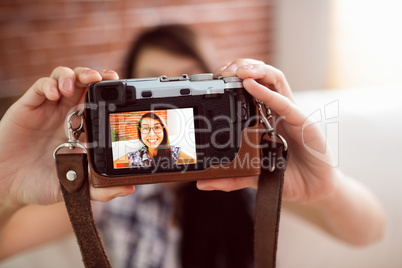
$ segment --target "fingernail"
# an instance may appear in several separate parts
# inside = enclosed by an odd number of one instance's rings
[[[113,73],[114,75],[115,71],[108,69],[103,70],[104,73]]]
[[[89,75],[93,74],[97,74],[98,72],[94,70],[90,69],[89,69],[85,71],[85,74]]]
[[[63,90],[68,91],[73,91],[73,83],[72,79],[66,79],[63,83]]]
[[[51,86],[49,90],[50,90],[50,93],[55,95],[59,96],[59,94],[58,90],[56,86]]]

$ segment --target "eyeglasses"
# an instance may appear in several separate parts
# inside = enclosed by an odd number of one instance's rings
[[[158,134],[162,132],[163,132],[164,126],[160,125],[156,125],[153,127],[141,127],[140,129],[141,133],[145,134],[149,134],[151,130],[152,128],[154,132],[154,133],[158,133]]]

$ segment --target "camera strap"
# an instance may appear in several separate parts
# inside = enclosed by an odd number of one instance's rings
[[[283,184],[288,155],[287,143],[281,136],[276,133],[269,123],[270,111],[265,106],[265,116],[262,112],[263,108],[261,103],[257,101],[261,115],[260,123],[265,127],[261,137],[261,172],[259,178],[256,202],[254,233],[254,260],[256,268],[276,267],[276,258],[280,215]],[[62,144],[54,151],[57,173],[66,207],[78,242],[85,267],[90,268],[107,268],[112,267],[101,240],[93,215],[90,201],[87,153],[80,153],[58,154],[58,150],[66,147],[70,149],[80,148],[86,151],[85,147],[78,142],[78,138],[83,129],[83,123],[77,128],[73,128],[69,122],[68,131],[69,142]],[[69,120],[74,115],[82,115],[82,111],[71,114]]]
[[[261,167],[261,172],[259,177],[257,195],[255,207],[254,234],[254,260],[256,268],[271,267],[276,267],[277,244],[278,242],[279,226],[284,178],[284,173],[286,168],[288,153],[285,149],[284,144],[275,142],[270,140],[264,135],[261,142],[262,149],[262,153],[261,157],[262,161],[272,161],[269,166],[265,166],[264,162]]]
[[[85,267],[90,268],[107,268],[112,267],[103,246],[93,215],[91,206],[89,190],[88,167],[87,155],[83,153],[77,153],[75,154],[57,154],[56,159],[57,173],[60,181],[62,193],[65,203],[80,250]]]
[[[284,179],[284,175],[287,165],[289,155],[287,141],[275,131],[270,122],[272,116],[269,107],[259,100],[255,100],[260,114],[260,122],[264,127],[264,132],[261,137],[260,143],[261,147],[261,172],[259,176],[255,210],[254,233],[254,260],[256,268],[271,267],[276,268],[277,247],[278,239],[283,187]]]

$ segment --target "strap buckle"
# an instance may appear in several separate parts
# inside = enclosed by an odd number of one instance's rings
[[[75,148],[79,148],[84,150],[86,154],[88,152],[87,151],[86,147],[79,142],[79,138],[82,133],[83,131],[84,133],[84,118],[83,114],[85,110],[85,106],[79,110],[77,110],[68,115],[66,119],[66,125],[67,129],[66,134],[68,141],[68,142],[60,144],[54,151],[53,154],[53,158],[56,159],[56,155],[59,150],[63,148],[69,148],[70,150],[74,150]],[[79,116],[80,118],[80,124],[78,127],[74,127],[73,124],[73,117],[75,116]]]

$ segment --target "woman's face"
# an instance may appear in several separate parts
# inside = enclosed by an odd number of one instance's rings
[[[151,149],[155,149],[160,145],[163,140],[164,136],[163,128],[164,128],[160,121],[145,117],[147,118],[142,118],[140,132],[141,130],[141,139],[144,144],[149,148]]]
[[[149,47],[141,50],[136,66],[134,66],[134,74],[131,76],[141,78],[148,77],[157,77],[163,75],[170,77],[176,77],[185,74],[191,75],[192,74],[202,73],[203,69],[196,60],[190,57],[177,55],[156,47]]]

